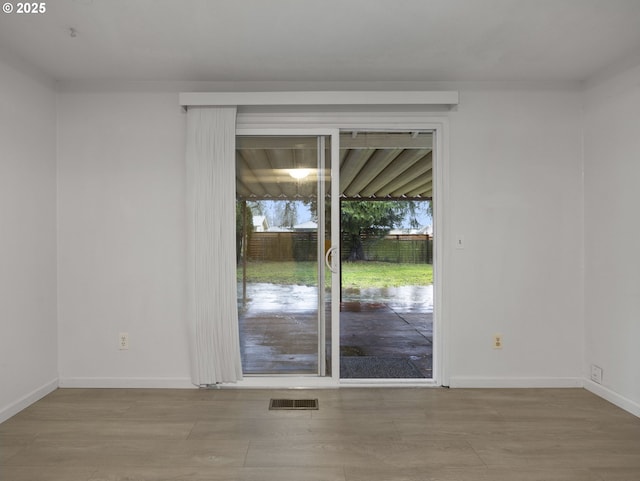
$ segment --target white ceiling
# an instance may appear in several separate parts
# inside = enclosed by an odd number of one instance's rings
[[[640,0],[47,0],[45,14],[0,14],[0,47],[5,56],[22,59],[57,80],[256,81],[582,81],[640,57]],[[70,27],[78,32],[74,38],[69,33]]]

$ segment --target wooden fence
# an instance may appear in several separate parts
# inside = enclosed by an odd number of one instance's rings
[[[254,261],[315,261],[317,257],[317,232],[252,232],[249,240],[248,259]],[[399,263],[432,263],[433,257],[433,238],[427,235],[410,234],[390,235],[383,237],[367,234],[362,234],[360,238],[366,260]],[[342,234],[341,255],[343,261],[347,259],[351,253],[354,241],[350,235]]]
[[[317,258],[317,232],[252,232],[249,240],[248,259],[255,261],[315,261]]]
[[[420,264],[421,263],[432,263],[433,255],[433,240],[429,235],[412,234],[388,235],[382,238],[374,235],[365,235],[360,235],[360,240],[363,246],[364,258],[371,261]],[[343,235],[341,250],[341,256],[343,260],[347,259],[351,253],[354,241],[351,236]]]

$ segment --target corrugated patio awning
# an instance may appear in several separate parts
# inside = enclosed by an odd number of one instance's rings
[[[432,160],[433,134],[429,132],[368,132],[356,133],[349,132],[340,135],[340,192],[344,199],[430,199],[432,194]],[[237,137],[237,198],[248,200],[280,199],[285,200],[303,200],[315,197],[316,182],[320,173],[316,167],[317,146],[315,137],[251,137]],[[302,170],[308,170],[303,178],[292,182],[292,175]]]

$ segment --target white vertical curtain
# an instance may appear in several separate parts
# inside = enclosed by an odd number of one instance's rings
[[[188,320],[190,328],[192,382],[199,386],[238,381],[242,376],[238,326],[235,239],[236,214],[235,199],[235,148],[236,108],[190,107],[187,114],[186,168],[187,172],[188,262]]]

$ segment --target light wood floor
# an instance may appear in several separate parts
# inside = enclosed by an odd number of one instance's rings
[[[229,390],[106,390],[60,389],[0,425],[0,479],[10,481],[222,480],[281,481],[471,480],[492,481],[640,481],[640,420],[582,389],[530,390],[372,389],[345,388],[338,390],[309,391]],[[268,403],[270,398],[319,398],[319,411],[268,411]]]

